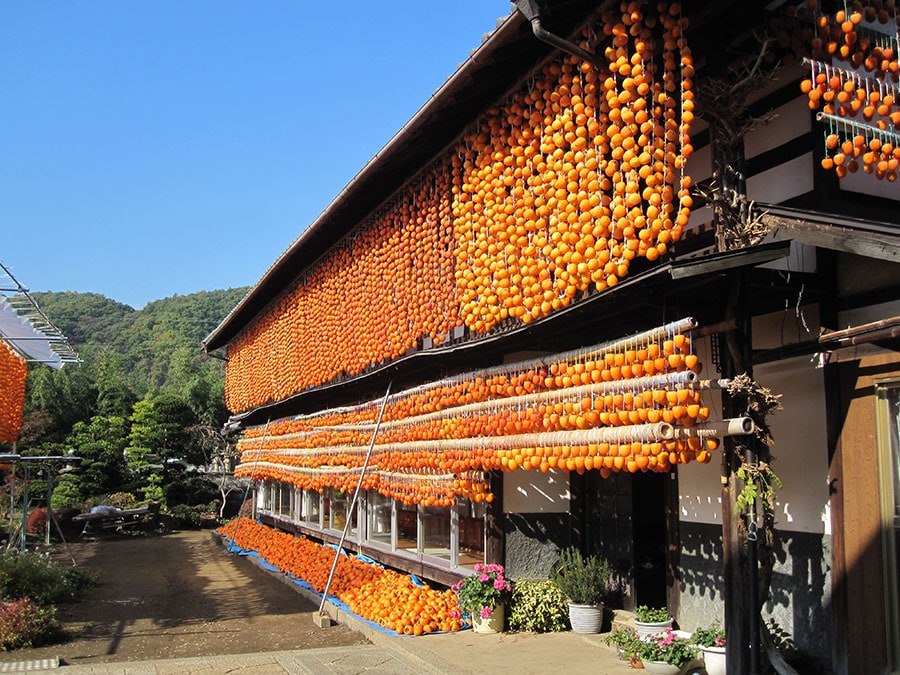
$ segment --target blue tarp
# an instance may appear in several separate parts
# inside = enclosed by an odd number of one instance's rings
[[[221,538],[225,543],[228,551],[243,556],[256,557],[260,566],[269,571],[282,574],[295,584],[320,598],[322,594],[316,591],[305,581],[290,573],[281,571],[277,566],[273,565],[260,556],[258,552],[239,547],[230,539],[214,531],[215,535]],[[387,628],[354,612],[339,598],[330,595],[326,597],[327,601],[339,608],[343,611],[375,629],[390,635],[401,637],[414,637]],[[361,561],[372,564],[384,569],[384,566],[367,556],[358,553],[355,557]],[[409,576],[413,584],[420,587],[427,586],[414,575],[410,574]],[[338,547],[332,544],[327,545],[337,551]],[[433,631],[433,635],[447,631]],[[341,550],[342,555],[348,555],[345,551]],[[469,628],[464,625],[463,630]]]

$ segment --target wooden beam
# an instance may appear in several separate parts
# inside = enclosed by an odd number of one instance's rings
[[[770,227],[776,240],[790,239],[802,243],[900,263],[900,238],[887,236],[882,233],[870,232],[860,229],[796,218],[790,218],[764,213],[761,217],[762,221]]]

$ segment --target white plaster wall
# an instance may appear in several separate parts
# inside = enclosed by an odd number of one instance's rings
[[[747,181],[747,195],[750,200],[774,204],[780,203],[796,196],[805,194],[813,189],[813,154],[809,152],[785,163],[751,177]]]
[[[811,274],[817,271],[816,247],[792,241],[790,244],[790,250],[788,256],[760,266],[762,268],[781,270],[787,273],[794,272],[810,273]]]
[[[808,97],[803,95],[771,111],[773,116],[766,124],[762,124],[745,137],[745,153],[748,159],[778,147],[807,132],[811,129],[811,116],[808,104]]]
[[[678,467],[679,508],[681,521],[705,523],[721,523],[721,451],[716,451],[708,464],[693,462]],[[701,375],[702,379],[718,379],[720,375],[713,366],[710,345],[710,337],[694,340],[693,346],[703,365]],[[722,419],[721,392],[718,388],[703,392],[703,403],[710,407],[710,419]]]
[[[755,379],[776,394],[781,394],[782,409],[769,417],[774,443],[772,450],[774,472],[784,481],[784,488],[779,491],[776,509],[776,526],[779,530],[830,534],[830,516],[828,511],[827,454],[827,442],[825,424],[825,398],[823,372],[818,366],[818,362],[807,357],[798,358],[757,366],[754,371]]]
[[[569,511],[570,499],[568,472],[551,470],[546,473],[519,470],[503,473],[503,513],[565,513]]]
[[[814,339],[819,333],[819,312],[818,305],[803,304],[803,297],[799,294],[783,312],[778,312],[754,318],[752,326],[753,342],[754,349],[772,349],[798,342],[802,342]],[[800,305],[795,304],[799,301]]]
[[[773,469],[786,485],[779,495],[776,510],[777,528],[788,531],[830,533],[829,527],[827,473],[827,444],[824,425],[825,403],[823,374],[816,361],[803,357],[781,362],[757,366],[754,373],[756,380],[782,396],[782,409],[769,418],[775,442],[771,451],[775,458]],[[721,449],[707,465],[694,462],[678,468],[680,520],[687,522],[721,524]],[[806,339],[805,332],[793,324],[790,336],[783,331],[780,315],[772,315],[754,323],[754,347],[770,347],[800,339]],[[702,377],[711,379],[720,376],[714,371],[709,352],[709,338],[694,343],[704,365]],[[711,418],[722,418],[721,393],[718,389],[704,393],[704,399],[711,408]],[[817,326],[817,313],[810,320],[810,325]]]

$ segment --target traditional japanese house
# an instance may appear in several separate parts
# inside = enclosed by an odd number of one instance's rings
[[[820,670],[894,673],[900,666],[898,555],[900,551],[900,361],[896,353],[900,316],[898,24],[893,0],[860,2],[531,2],[520,0],[464,63],[290,246],[204,342],[205,350],[225,352],[229,429],[240,433],[241,473],[257,481],[257,517],[273,527],[350,547],[388,565],[449,585],[477,562],[502,562],[514,577],[544,577],[561,547],[574,545],[612,560],[624,579],[623,607],[664,604],[687,631],[720,617],[729,629],[729,661],[739,673],[758,655],[741,648],[772,620]]]

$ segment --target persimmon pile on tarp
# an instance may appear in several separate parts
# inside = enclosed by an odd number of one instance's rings
[[[15,351],[4,342],[0,341],[0,442],[11,443],[17,440],[21,426],[25,399],[25,391],[27,375],[27,364]]]
[[[352,556],[340,554],[329,590],[329,598],[337,601],[357,616],[385,630],[400,635],[418,635],[459,630],[464,627],[455,592],[435,590],[411,577]],[[239,518],[215,531],[240,549],[254,552],[269,566],[303,583],[318,595],[323,594],[334,560],[336,549],[268,527],[248,518]]]

